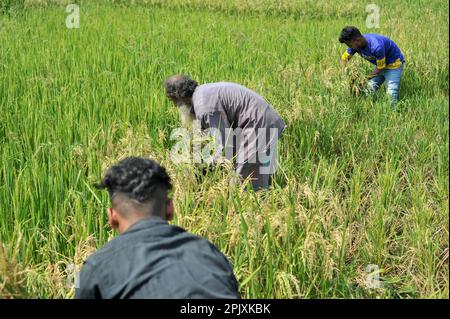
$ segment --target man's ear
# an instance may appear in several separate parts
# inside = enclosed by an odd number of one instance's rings
[[[167,221],[169,221],[173,219],[174,213],[174,208],[173,201],[172,199],[168,199],[166,203],[165,216],[164,216]]]
[[[112,229],[117,230],[119,227],[118,214],[112,207],[108,209],[108,219],[109,225],[110,225]]]

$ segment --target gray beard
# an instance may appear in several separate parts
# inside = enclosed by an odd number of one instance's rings
[[[189,106],[185,104],[181,104],[180,106],[179,104],[179,113],[180,119],[182,126],[186,127],[187,128],[191,128],[195,119],[195,115],[190,112],[190,108]]]

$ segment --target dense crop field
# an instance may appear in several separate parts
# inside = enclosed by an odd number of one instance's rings
[[[448,298],[449,195],[448,2],[440,0],[375,0],[381,9],[380,29],[366,29],[366,2],[357,0],[211,1],[117,1],[76,1],[80,6],[80,28],[66,28],[66,1],[1,1],[0,18],[0,297],[72,298],[74,291],[70,283],[73,265],[79,268],[84,258],[114,235],[107,227],[106,209],[109,204],[107,195],[92,188],[110,164],[128,155],[152,156],[166,166],[174,180],[176,212],[175,223],[214,242],[233,262],[243,298]],[[170,161],[171,131],[179,125],[177,111],[163,95],[162,80],[173,73],[187,73],[202,83],[224,80],[245,84],[267,98],[290,126],[280,141],[281,165],[274,189],[258,193],[228,186],[229,170],[216,170],[199,182],[190,165],[176,165]],[[358,25],[362,31],[386,34],[399,44],[407,60],[399,107],[391,111],[382,91],[377,100],[351,93],[352,78],[372,71],[370,65],[355,57],[346,72],[339,69],[339,58],[345,48],[337,40],[341,28],[349,24]],[[380,288],[367,286],[368,268],[379,270]]]

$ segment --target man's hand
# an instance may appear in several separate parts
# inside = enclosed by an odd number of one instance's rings
[[[375,68],[375,70],[366,78],[371,79],[377,76],[381,73],[382,70],[381,70],[377,68]]]
[[[345,68],[348,62],[348,61],[345,60],[341,58],[340,61],[340,65],[342,69]]]

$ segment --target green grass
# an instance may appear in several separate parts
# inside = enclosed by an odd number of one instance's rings
[[[365,30],[365,5],[355,0],[343,1],[169,1],[161,1],[126,6],[127,1],[81,1],[80,29],[65,28],[65,5],[31,5],[29,0],[19,9],[0,9],[0,82],[0,248],[0,292],[0,297],[72,298],[74,292],[67,283],[69,264],[81,265],[83,259],[114,235],[107,227],[106,212],[108,196],[91,188],[110,164],[127,155],[151,156],[168,168],[175,184],[176,223],[214,242],[232,261],[245,298],[448,298],[449,198],[448,117],[448,3],[441,1],[376,1],[382,8],[380,30]],[[198,183],[190,166],[175,166],[169,159],[171,130],[179,125],[176,110],[163,95],[162,80],[173,73],[188,73],[202,83],[226,80],[241,83],[259,92],[273,104],[289,126],[280,143],[281,168],[275,189],[257,194],[228,186],[229,172],[217,170]],[[401,90],[401,103],[391,112],[382,92],[376,100],[350,94],[348,74],[370,73],[370,65],[355,57],[347,74],[340,72],[338,61],[345,48],[336,41],[342,26],[355,23],[364,31],[390,35],[404,51],[407,63]],[[367,289],[365,268],[372,263],[380,266],[383,289]]]

